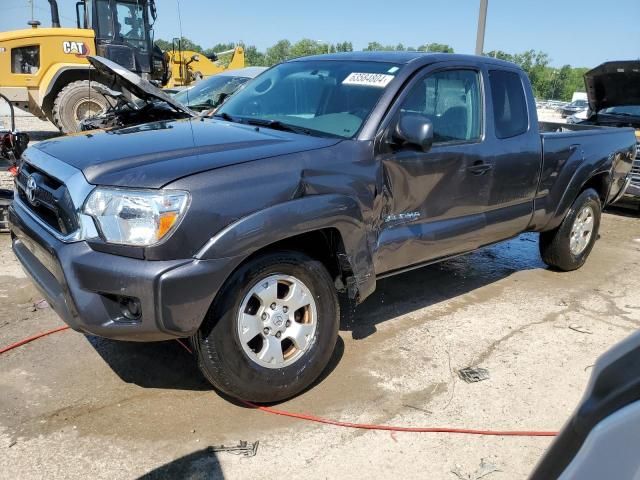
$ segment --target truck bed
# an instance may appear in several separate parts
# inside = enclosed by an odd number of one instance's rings
[[[630,128],[614,128],[598,126],[547,122],[538,122],[542,147],[542,161],[540,178],[534,208],[535,212],[532,224],[534,229],[544,229],[555,228],[562,220],[560,213],[566,211],[567,204],[584,186],[584,179],[593,178],[605,180],[605,174],[611,173],[610,183],[605,190],[609,192],[602,200],[604,205],[617,199],[625,186],[635,155],[635,139],[634,130]]]

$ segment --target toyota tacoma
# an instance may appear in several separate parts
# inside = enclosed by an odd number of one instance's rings
[[[633,129],[539,123],[527,74],[514,64],[485,57],[444,54],[361,52],[307,57],[281,63],[249,82],[210,118],[188,118],[85,133],[39,143],[25,151],[16,181],[16,196],[10,211],[13,251],[55,311],[76,331],[122,340],[153,341],[190,336],[202,373],[221,391],[246,401],[271,402],[289,398],[309,387],[327,366],[336,344],[342,297],[360,303],[375,290],[377,280],[532,231],[540,233],[540,251],[545,263],[562,272],[581,267],[597,241],[602,208],[625,193],[636,145]]]

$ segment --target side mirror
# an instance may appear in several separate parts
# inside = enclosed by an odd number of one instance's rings
[[[432,147],[433,141],[433,125],[430,120],[421,115],[414,114],[402,113],[396,125],[394,133],[394,139],[400,140],[401,143],[414,146],[426,152]]]

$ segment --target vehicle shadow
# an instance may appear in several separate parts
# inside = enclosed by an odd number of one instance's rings
[[[360,305],[343,315],[340,330],[350,331],[353,339],[363,339],[377,332],[376,325],[408,313],[454,298],[498,281],[518,271],[533,269],[547,268],[540,257],[538,243],[538,234],[526,233],[515,238],[468,254],[435,264],[430,265],[378,281],[376,291]]]
[[[376,292],[361,305],[354,309],[344,308],[340,327],[342,331],[351,332],[353,339],[362,339],[376,333],[376,325],[402,315],[456,297],[498,281],[517,271],[531,269],[546,268],[539,255],[537,234],[528,233],[510,240],[466,255],[411,271],[397,276],[379,281]],[[145,343],[116,341],[87,335],[89,342],[106,363],[123,381],[147,388],[156,388],[200,391],[215,390],[198,369],[196,358],[175,341]],[[307,390],[313,388],[324,381],[338,365],[344,353],[344,341],[339,337],[330,362],[323,373]],[[219,392],[224,398],[238,405],[243,405]]]
[[[134,384],[144,388],[155,388],[200,391],[215,390],[199,370],[194,354],[189,352],[176,341],[152,342],[148,343],[119,341],[86,335],[87,340],[106,363],[119,378],[125,382]],[[344,341],[338,337],[333,353],[327,366],[317,380],[309,387],[305,391],[316,386],[324,381],[338,365],[344,353]],[[225,399],[240,406],[246,406],[221,392],[217,392]],[[188,340],[182,339],[183,343],[190,347]]]
[[[216,453],[207,448],[196,451],[160,466],[153,470],[139,477],[138,480],[167,480],[191,478],[200,478],[214,480],[223,479],[224,475],[217,457]]]
[[[134,384],[146,388],[156,388],[201,391],[213,390],[212,386],[204,377],[199,370],[194,356],[187,351],[177,341],[152,342],[148,343],[119,341],[86,335],[87,340],[110,368],[125,382]],[[188,341],[182,341],[188,345]]]

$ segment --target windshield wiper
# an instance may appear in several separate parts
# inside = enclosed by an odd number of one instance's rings
[[[303,127],[300,127],[285,123],[278,120],[270,120],[249,118],[245,118],[244,120],[246,124],[260,126],[277,130],[290,132],[297,133],[301,133],[306,135],[310,135],[311,131]]]
[[[223,113],[217,113],[213,115],[213,117],[220,118],[221,118],[226,121],[237,123],[242,123],[242,120],[235,118],[231,116],[227,113],[225,112],[221,112]]]

